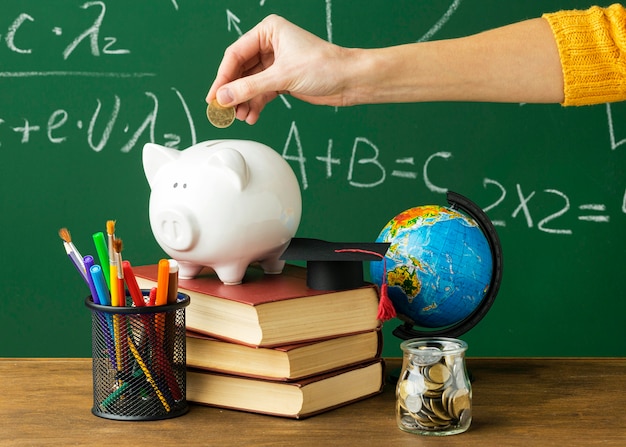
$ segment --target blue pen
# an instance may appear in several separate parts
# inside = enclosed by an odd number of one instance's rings
[[[98,297],[99,304],[104,305],[109,305],[111,304],[109,292],[103,272],[100,265],[94,264],[89,269],[90,275],[93,281],[95,290]],[[114,333],[112,319],[110,314],[105,314],[98,312],[100,318],[104,315],[106,321],[104,322],[100,320],[102,324],[102,331],[105,337],[105,341],[113,369],[117,370],[117,364],[113,340],[114,340]]]
[[[99,303],[102,305],[111,305],[110,297],[108,288],[102,270],[101,266],[97,265],[93,265],[90,269],[90,273],[93,280],[94,284],[97,294]]]
[[[91,267],[94,266],[94,258],[90,255],[86,255],[83,259],[86,271],[90,273],[86,277],[87,281],[91,294],[94,304],[101,304],[99,298],[91,273]]]

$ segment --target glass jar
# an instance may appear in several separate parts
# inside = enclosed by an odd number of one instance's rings
[[[399,428],[405,431],[418,434],[439,436],[456,434],[464,432],[469,428],[472,418],[472,392],[470,382],[465,365],[464,354],[467,349],[467,344],[460,340],[442,337],[408,339],[400,344],[403,354],[403,363],[396,389],[396,417]]]

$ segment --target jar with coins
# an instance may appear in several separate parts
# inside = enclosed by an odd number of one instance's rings
[[[399,428],[404,431],[425,435],[450,435],[464,432],[469,428],[472,418],[472,389],[465,365],[466,343],[457,339],[440,337],[410,339],[400,343],[403,354],[403,363],[396,389],[396,417]]]

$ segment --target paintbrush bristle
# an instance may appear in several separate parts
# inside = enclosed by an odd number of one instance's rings
[[[67,243],[71,243],[71,236],[69,230],[66,228],[61,228],[59,231],[59,236]]]
[[[116,221],[114,220],[108,220],[106,224],[107,232],[108,235],[113,235],[115,232],[115,225]]]
[[[122,252],[123,247],[123,243],[121,239],[117,238],[116,237],[113,241],[113,247],[115,252],[119,254],[120,253]]]

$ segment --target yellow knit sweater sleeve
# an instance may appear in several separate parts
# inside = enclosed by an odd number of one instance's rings
[[[621,4],[615,4],[607,8],[593,7],[587,10],[563,11],[542,15],[550,24],[556,40],[561,60],[564,78],[564,98],[563,105],[585,105],[626,100],[626,10]]]

